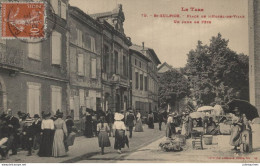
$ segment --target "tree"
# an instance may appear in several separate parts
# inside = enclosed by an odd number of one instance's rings
[[[188,58],[187,63],[185,69],[185,73],[189,75],[189,79],[192,83],[190,85],[193,89],[193,95],[197,101],[204,105],[208,105],[215,101],[220,102],[226,102],[234,98],[240,98],[245,100],[249,100],[249,85],[248,70],[249,64],[248,56],[242,54],[238,54],[230,49],[228,46],[228,40],[222,38],[220,32],[216,37],[212,37],[209,45],[202,45],[202,41],[198,41],[197,49],[191,50],[188,54]]]
[[[161,108],[165,108],[168,104],[171,106],[175,106],[177,102],[178,102],[182,99],[190,94],[189,85],[188,86],[188,81],[184,76],[184,75],[179,72],[175,70],[170,70],[160,75],[159,80],[159,104]]]

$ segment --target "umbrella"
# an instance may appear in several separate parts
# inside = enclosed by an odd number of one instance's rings
[[[210,106],[203,106],[199,108],[198,107],[197,112],[202,112],[207,111],[214,110],[214,108]]]
[[[190,112],[190,117],[194,119],[200,118],[204,118],[205,116],[205,114],[201,112],[192,112],[191,114]]]
[[[224,114],[223,113],[223,108],[219,105],[215,105],[214,107],[213,114],[217,116],[220,115]]]
[[[259,117],[252,120],[252,124],[260,124],[260,118]]]
[[[247,119],[249,120],[253,120],[254,118],[259,117],[258,112],[255,106],[254,106],[247,101],[243,100],[235,99],[233,100],[227,104],[229,107],[229,109],[225,111],[227,111],[229,113],[235,113],[234,111],[235,107],[238,107],[239,111],[241,114],[245,114]]]

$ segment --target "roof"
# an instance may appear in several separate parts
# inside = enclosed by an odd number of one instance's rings
[[[73,12],[79,12],[75,14],[77,14],[77,15],[81,14],[81,16],[85,17],[87,19],[97,26],[100,26],[100,24],[93,18],[89,15],[87,14],[83,11],[77,7],[73,6],[69,6],[68,9],[69,7],[69,11],[70,13],[68,14],[73,14]]]
[[[151,61],[150,57],[148,57],[145,53],[144,55],[142,51],[149,51],[151,54],[154,60],[159,64],[161,64],[161,63],[155,52],[152,48],[144,47],[143,47],[139,45],[134,44],[129,48],[135,50],[141,53],[142,54]]]
[[[123,21],[125,20],[125,17],[123,12],[122,11],[122,6],[121,4],[117,4],[119,5],[114,9],[111,11],[98,13],[92,14],[90,14],[90,16],[96,19],[97,18],[105,18],[115,16],[120,16]]]
[[[133,45],[129,47],[130,53],[131,51],[135,53],[142,58],[150,62],[151,62],[151,60],[143,54],[141,50],[137,47],[135,46],[137,45]]]
[[[174,70],[174,68],[170,65],[168,63],[164,62],[163,64],[158,67],[158,72],[164,67],[169,69],[165,71],[161,71],[164,72],[171,70]]]

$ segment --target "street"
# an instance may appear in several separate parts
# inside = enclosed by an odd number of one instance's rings
[[[177,163],[194,162],[192,163],[205,162],[219,162],[223,163],[227,162],[238,163],[253,163],[259,162],[260,150],[260,145],[257,140],[257,136],[253,136],[254,147],[254,151],[248,154],[235,152],[229,144],[230,135],[220,135],[214,136],[212,145],[203,145],[204,149],[202,150],[196,150],[192,149],[192,139],[187,139],[186,144],[183,148],[183,151],[177,152],[165,152],[160,149],[159,144],[166,139],[165,134],[165,126],[162,127],[162,131],[158,131],[158,124],[155,124],[155,129],[148,129],[147,125],[143,125],[144,129],[144,132],[133,132],[133,138],[129,139],[130,145],[129,149],[126,147],[122,150],[123,154],[118,154],[116,150],[113,149],[114,142],[114,138],[110,136],[111,148],[105,148],[105,154],[102,156],[98,147],[98,142],[96,137],[94,138],[77,137],[74,144],[70,149],[68,156],[59,158],[49,157],[37,157],[36,152],[31,156],[26,156],[27,151],[21,151],[15,156],[10,156],[9,160],[4,160],[5,163],[56,163],[60,162],[65,163],[128,163],[140,163],[145,162],[158,163],[160,162]]]
[[[150,163],[160,163],[164,162],[173,163],[185,163],[189,162],[196,163],[210,163],[214,162],[215,163],[219,162],[224,163],[256,163],[260,161],[259,157],[260,155],[260,151],[259,147],[254,148],[254,152],[249,154],[237,153],[231,149],[233,148],[229,144],[230,135],[217,135],[219,136],[214,136],[212,145],[204,145],[204,150],[193,150],[191,146],[191,139],[188,139],[186,145],[183,150],[184,151],[178,152],[163,152],[158,145],[161,142],[166,139],[165,137],[158,140],[150,144],[127,156],[122,160],[116,161],[112,161],[121,163],[129,162],[134,162],[143,163],[141,162]]]
[[[130,154],[130,153],[139,149],[161,138],[165,135],[165,125],[162,126],[162,131],[159,131],[157,122],[155,125],[155,129],[148,129],[147,125],[143,125],[144,132],[133,132],[133,138],[129,139],[130,148],[125,147],[122,151],[122,155],[118,155],[117,151],[113,149],[114,143],[114,138],[110,136],[111,147],[105,149],[105,154],[101,155],[97,137],[91,138],[87,138],[84,136],[76,137],[74,145],[69,148],[70,149],[67,156],[65,157],[53,158],[55,157],[39,157],[35,151],[32,156],[26,156],[27,151],[22,151],[18,152],[18,155],[10,156],[8,160],[4,160],[1,162],[10,163],[57,163],[61,162],[65,163],[84,162],[109,162],[109,160],[116,160]]]

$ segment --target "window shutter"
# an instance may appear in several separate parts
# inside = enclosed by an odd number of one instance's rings
[[[54,115],[59,108],[61,111],[62,95],[61,87],[55,86],[51,86],[51,94],[52,110],[52,111]]]
[[[31,58],[39,60],[42,58],[40,58],[41,52],[41,43],[28,43],[28,57]]]
[[[96,52],[95,43],[95,38],[93,37],[91,37],[91,51]]]
[[[83,54],[78,54],[78,75],[84,76],[82,75],[84,75],[84,63]]]
[[[80,103],[80,107],[83,106],[85,106],[85,91],[82,89],[79,90]]]
[[[61,43],[61,34],[55,31],[52,34],[52,64],[61,64],[61,48],[62,50]]]
[[[61,2],[61,18],[66,19],[67,15],[66,17],[67,6],[66,3]]]
[[[91,78],[96,78],[96,59],[92,58],[91,61]]]
[[[35,114],[39,114],[40,112],[40,93],[41,85],[37,83],[29,83],[31,82],[27,83],[28,87],[28,92],[27,101],[28,107],[27,105],[28,109],[28,113],[32,116]]]
[[[58,5],[59,1],[57,0],[52,0],[50,1],[53,9],[56,15],[57,14],[58,14],[59,3]]]

